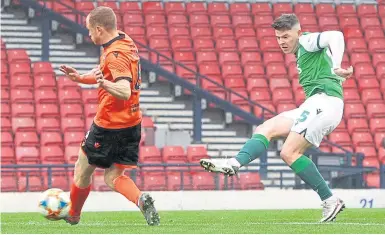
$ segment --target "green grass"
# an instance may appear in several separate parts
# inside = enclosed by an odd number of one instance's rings
[[[88,212],[83,213],[81,221],[77,226],[71,226],[62,221],[49,221],[43,218],[40,214],[34,213],[5,213],[1,214],[1,227],[2,233],[55,234],[62,233],[71,234],[88,233],[104,234],[157,233],[165,234],[170,233],[212,233],[216,234],[227,233],[340,233],[356,233],[360,234],[377,233],[385,233],[385,209],[346,209],[339,216],[335,223],[321,224],[317,222],[320,218],[321,214],[321,210],[271,210],[237,211],[192,211],[160,212],[161,220],[161,225],[156,227],[147,226],[140,212]]]

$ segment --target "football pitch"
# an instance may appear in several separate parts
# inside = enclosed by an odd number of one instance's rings
[[[320,218],[321,214],[321,210],[259,210],[249,211],[245,210],[241,211],[160,211],[161,225],[156,227],[147,226],[140,212],[88,212],[83,213],[81,222],[75,226],[68,225],[63,221],[49,221],[45,219],[38,213],[5,213],[1,214],[1,232],[5,234],[15,233],[36,234],[56,234],[60,233],[73,234],[85,233],[100,234],[149,234],[158,233],[162,234],[189,233],[233,234],[240,233],[318,233],[346,233],[366,234],[385,233],[385,209],[345,209],[339,216],[335,223],[321,224],[317,222]]]

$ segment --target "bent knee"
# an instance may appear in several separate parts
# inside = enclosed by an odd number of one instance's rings
[[[288,165],[290,165],[298,159],[302,154],[301,152],[289,147],[285,147],[281,150],[280,155],[280,156],[284,162],[285,161]]]
[[[112,189],[114,189],[114,183],[115,179],[122,175],[122,172],[114,171],[108,171],[108,172],[106,171],[104,175],[104,180],[107,185]]]

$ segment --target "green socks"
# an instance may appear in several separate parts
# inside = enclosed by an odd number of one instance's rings
[[[259,134],[254,134],[251,139],[248,140],[241,149],[236,157],[236,159],[240,164],[242,166],[246,165],[257,158],[267,150],[269,143],[268,139],[263,135]]]
[[[299,158],[290,166],[295,173],[307,184],[310,185],[313,190],[317,192],[322,201],[332,196],[332,192],[319,172],[312,160],[311,160],[307,157],[303,155]]]

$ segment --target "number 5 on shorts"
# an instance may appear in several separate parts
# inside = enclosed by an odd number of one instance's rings
[[[303,122],[309,117],[307,116],[311,113],[309,112],[305,110],[306,111],[303,111],[299,118],[298,117],[295,124],[296,126],[299,122]]]

